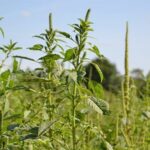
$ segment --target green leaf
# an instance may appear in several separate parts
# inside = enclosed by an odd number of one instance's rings
[[[102,97],[103,95],[103,89],[102,85],[97,82],[93,80],[89,80],[88,85],[88,89],[89,89],[93,92],[96,97]]]
[[[88,21],[89,20],[89,16],[91,11],[92,10],[88,9],[85,17],[85,21]]]
[[[40,136],[46,132],[56,121],[57,123],[57,120],[53,120],[55,121],[47,122],[43,122],[40,126],[38,132],[38,136]]]
[[[12,57],[17,58],[24,59],[36,62],[34,59],[28,57],[16,55]]]
[[[14,58],[13,65],[13,73],[17,72],[19,64],[17,60]]]
[[[10,109],[10,104],[8,98],[6,98],[5,101],[4,110],[4,114],[6,114]]]
[[[111,144],[106,141],[104,141],[105,145],[107,149],[108,150],[113,150],[113,148]]]
[[[92,62],[90,63],[94,66],[98,73],[101,80],[102,83],[104,76],[103,78],[103,74],[101,70],[97,64]]]
[[[10,70],[7,70],[3,72],[0,77],[1,81],[3,81],[4,83],[4,81],[8,82],[8,79],[10,75]]]
[[[84,96],[88,96],[92,95],[92,92],[88,89],[85,87],[81,85],[77,85],[77,87],[80,93],[80,95]]]
[[[96,98],[91,96],[91,97],[88,98],[88,101],[87,101],[90,106],[96,111],[100,114],[102,115],[102,114],[106,115],[104,114],[109,114],[110,110],[109,112],[109,106],[107,102],[101,99],[96,99]]]
[[[70,79],[72,79],[75,83],[77,80],[77,72],[75,71],[69,71],[69,75]]]
[[[61,58],[61,56],[57,54],[48,54],[38,59],[41,60],[46,59],[57,60]]]
[[[43,40],[45,40],[43,36],[39,35],[34,35],[36,36],[32,36]]]
[[[4,120],[15,120],[19,118],[21,118],[21,114],[14,114],[16,115],[7,116],[9,117],[4,117]]]
[[[4,32],[2,28],[0,26],[0,32],[4,38]]]
[[[39,44],[36,44],[32,47],[28,49],[33,50],[37,50],[41,51],[43,49],[43,45]]]
[[[101,57],[101,55],[97,46],[95,44],[93,47],[88,49],[89,50],[96,54],[98,57]]]
[[[30,110],[25,110],[24,113],[24,119],[28,119],[27,118],[31,112]]]
[[[42,116],[43,120],[48,120],[49,118],[49,116],[47,112],[46,108],[42,110]]]
[[[74,58],[75,56],[75,49],[69,49],[65,52],[65,56],[64,61],[68,61]]]
[[[58,33],[64,36],[65,36],[65,37],[70,39],[71,37],[71,35],[69,33],[65,32],[58,31]]]
[[[150,119],[150,111],[143,111],[142,114],[146,119]]]
[[[30,134],[28,134],[20,138],[21,142],[22,141],[30,139],[36,139],[37,137],[37,135],[32,133]]]
[[[19,50],[23,48],[21,47],[17,47],[13,48],[13,50]]]
[[[101,109],[97,104],[95,101],[95,100],[92,99],[92,97],[90,97],[87,102],[88,102],[89,105],[97,112],[101,115],[103,115],[103,111]]]
[[[76,41],[78,45],[80,44],[79,40],[79,36],[78,33],[75,37]]]

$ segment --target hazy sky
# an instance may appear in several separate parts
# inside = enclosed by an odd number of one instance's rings
[[[125,22],[128,21],[129,23],[129,38],[130,60],[130,71],[134,68],[142,68],[146,74],[150,68],[150,0],[60,0],[6,0],[0,0],[0,16],[4,16],[4,20],[0,24],[4,29],[6,34],[5,41],[0,37],[0,43],[5,43],[11,39],[18,42],[24,49],[24,50],[18,54],[24,54],[31,57],[38,58],[38,54],[33,54],[26,50],[26,47],[30,47],[32,44],[36,43],[36,39],[32,38],[33,35],[41,34],[48,25],[48,14],[52,11],[53,15],[54,26],[59,29],[66,31],[70,31],[68,24],[75,23],[77,20],[77,18],[84,17],[85,13],[88,8],[91,8],[91,21],[95,23],[93,24],[94,32],[91,34],[96,38],[95,42],[100,49],[100,51],[114,63],[118,66],[119,71],[123,73],[124,51]],[[23,65],[29,66],[30,62]]]

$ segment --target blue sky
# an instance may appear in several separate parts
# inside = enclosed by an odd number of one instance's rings
[[[96,38],[94,42],[99,46],[100,51],[114,63],[117,65],[119,71],[123,74],[124,50],[124,46],[125,24],[127,20],[129,23],[129,38],[130,60],[130,71],[134,68],[142,68],[146,74],[150,68],[150,0],[60,0],[62,1],[54,0],[0,0],[0,16],[4,16],[4,20],[0,24],[4,29],[6,34],[5,39],[0,38],[0,43],[6,43],[10,38],[18,42],[20,47],[21,45],[25,49],[18,54],[38,58],[40,54],[35,54],[30,52],[25,48],[30,46],[35,43],[36,43],[36,39],[32,38],[33,35],[41,34],[48,25],[48,15],[51,11],[53,14],[54,27],[65,31],[70,31],[68,24],[75,23],[79,17],[80,18],[84,17],[85,13],[88,8],[91,8],[91,20],[94,24],[93,23],[94,32],[90,34]],[[22,67],[30,66],[31,62],[25,62]]]

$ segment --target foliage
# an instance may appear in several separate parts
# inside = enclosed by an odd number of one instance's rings
[[[128,25],[126,29],[125,52],[125,75],[122,83],[123,78],[118,72],[114,64],[112,64],[106,59],[104,59],[97,46],[89,42],[89,32],[93,31],[92,27],[92,22],[89,21],[90,9],[86,12],[85,19],[79,19],[80,22],[70,25],[73,32],[69,33],[54,29],[52,22],[52,14],[49,15],[49,28],[45,32],[35,36],[37,38],[41,40],[41,43],[37,43],[27,49],[34,51],[40,51],[43,55],[36,60],[25,56],[13,55],[13,52],[21,49],[16,42],[9,41],[9,44],[0,46],[0,52],[3,57],[0,63],[0,149],[5,150],[36,150],[40,149],[61,150],[123,150],[127,149],[131,150],[150,150],[149,132],[150,128],[150,75],[143,76],[139,70],[134,70],[131,78],[129,74],[128,53]],[[40,64],[40,67],[33,70],[27,70],[25,71],[20,68],[20,60],[24,59],[35,62]],[[98,57],[95,61],[91,61],[88,57],[88,52],[93,53]],[[5,66],[7,59],[12,59],[12,68],[6,68]],[[70,68],[66,67],[66,63],[72,66]],[[3,31],[0,27],[0,33],[4,35]],[[85,66],[86,62],[90,65]],[[104,85],[105,90],[102,89]],[[141,88],[142,92],[139,94]]]
[[[108,59],[105,58],[101,59],[97,59],[92,61],[94,62],[100,67],[102,72],[103,72],[104,79],[103,80],[102,85],[106,90],[117,94],[119,91],[121,87],[121,83],[122,77],[119,73],[115,65],[111,63]],[[91,64],[87,64],[86,67],[86,77],[89,77],[89,75],[91,79],[97,82],[101,82],[100,81],[99,75],[98,75],[96,70]]]

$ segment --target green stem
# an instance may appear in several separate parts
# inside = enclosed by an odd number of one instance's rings
[[[3,117],[2,110],[0,110],[0,148],[4,147],[3,146],[2,140],[2,136],[3,124]]]
[[[116,121],[116,127],[115,140],[116,144],[118,142],[118,138],[119,128],[119,116],[117,114]]]
[[[76,82],[74,85],[74,90],[72,102],[72,114],[73,118],[72,121],[72,146],[73,150],[76,150],[76,125],[75,121],[76,115],[76,111],[75,113],[76,109],[75,111],[76,106],[75,102],[76,94]]]
[[[128,119],[129,111],[129,103],[130,99],[129,96],[129,62],[128,47],[128,22],[126,25],[126,30],[125,45],[125,70],[124,85],[124,96],[125,100],[126,110],[127,117]]]
[[[130,131],[129,126],[129,121],[130,105],[130,90],[129,79],[130,81],[129,72],[129,56],[128,52],[129,54],[128,50],[129,52],[128,47],[128,23],[126,23],[126,28],[125,43],[125,53],[124,68],[125,72],[124,79],[123,96],[123,101],[125,102],[123,102],[125,106],[124,105],[125,113],[124,118],[126,122],[125,124],[124,133],[125,137],[124,135],[127,144],[129,148],[132,145],[130,145],[131,143],[130,139],[130,135],[129,131],[130,133],[129,129]]]
[[[51,90],[48,94],[48,101],[49,109],[48,107],[49,114],[49,118],[51,122],[53,118],[53,111],[51,106],[52,104],[52,99]],[[53,132],[52,134],[52,130],[50,127],[49,132],[49,137],[52,138],[53,134],[52,136]],[[51,73],[48,73],[48,79],[51,80],[52,78],[52,77]]]

